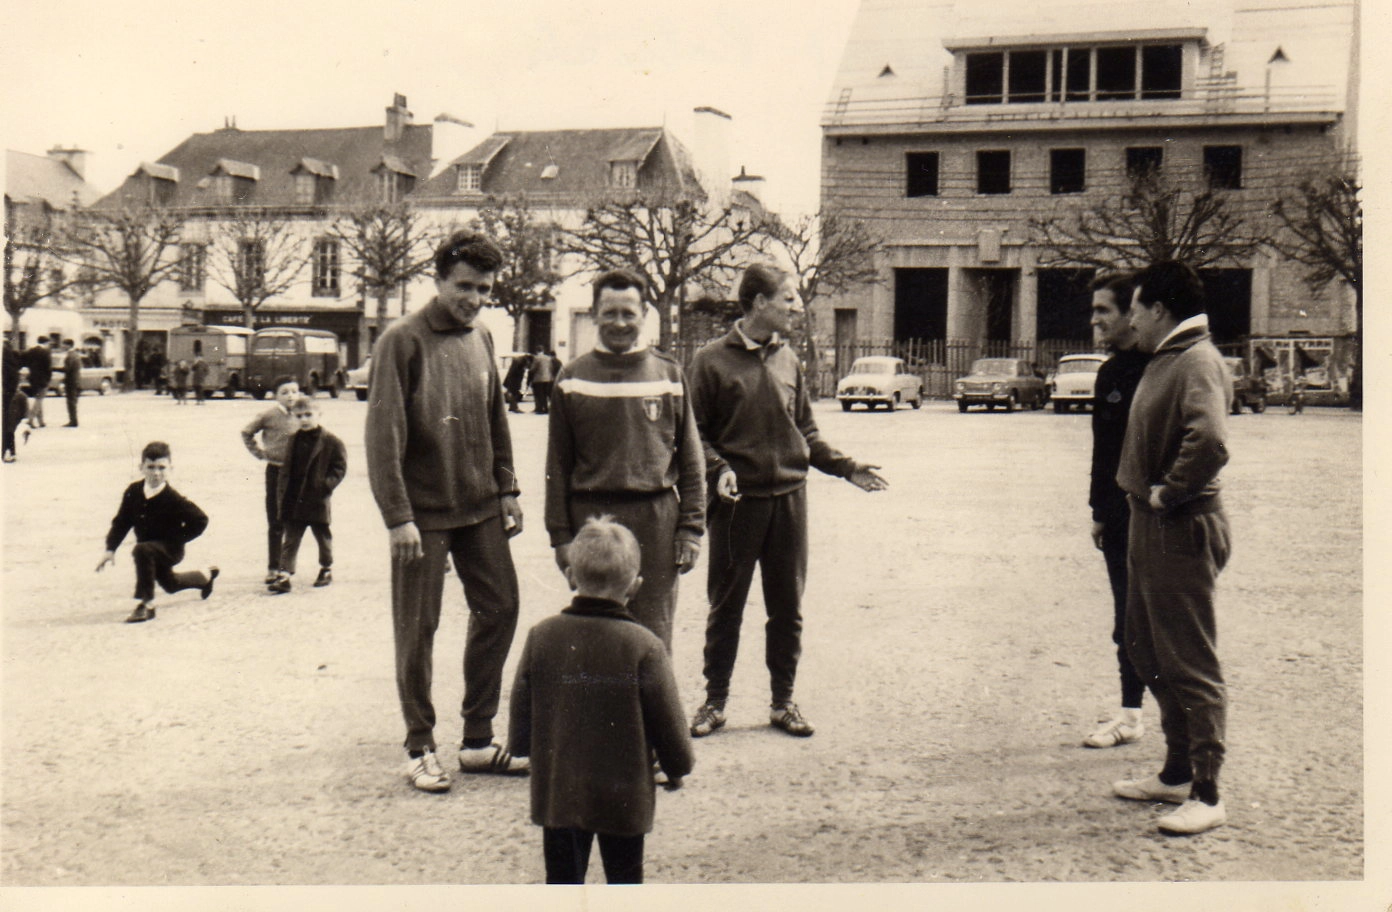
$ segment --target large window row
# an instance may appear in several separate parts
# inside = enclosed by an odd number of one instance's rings
[[[1050,193],[1056,195],[1083,193],[1088,189],[1087,150],[1082,148],[1055,148],[1049,150],[1049,169],[1048,180]],[[1243,187],[1243,149],[1237,145],[1214,145],[1203,147],[1204,170],[1208,186],[1214,189],[1235,190]],[[1008,150],[980,150],[975,153],[975,192],[984,195],[999,195],[1012,193],[1012,153]],[[939,196],[939,183],[940,161],[939,152],[908,152],[905,156],[905,196],[911,198]],[[1159,173],[1163,165],[1165,149],[1161,146],[1134,146],[1125,149],[1125,167],[1128,178],[1140,178]]]
[[[340,244],[336,238],[322,237],[314,240],[310,257],[310,276],[311,294],[316,297],[339,297],[341,290]],[[175,274],[181,291],[190,292],[202,292],[207,281],[208,244],[199,243],[181,244],[180,261]],[[237,276],[248,290],[255,289],[264,281],[266,265],[264,243],[259,240],[244,240],[239,243],[236,258]]]
[[[966,53],[965,58],[965,100],[967,104],[1122,101],[1129,100],[1168,100],[1180,98],[1183,84],[1183,48],[1178,44],[1056,48],[1044,50],[1014,50]]]

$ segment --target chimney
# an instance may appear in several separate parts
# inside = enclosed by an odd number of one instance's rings
[[[458,157],[478,144],[477,132],[473,124],[448,113],[441,113],[434,118],[432,132],[432,162],[431,177],[437,175]]]
[[[76,148],[62,148],[56,146],[45,153],[50,159],[64,163],[80,178],[85,179],[85,165],[88,151]]]
[[[747,174],[745,167],[742,164],[740,173],[732,179],[732,190],[746,192],[762,205],[765,201],[764,196],[766,184],[765,177]]]
[[[392,106],[385,109],[385,125],[384,138],[387,143],[394,143],[399,141],[404,134],[404,128],[412,123],[412,113],[406,108],[407,100],[403,94],[395,93]]]
[[[713,107],[702,106],[694,109],[694,147],[692,151],[697,172],[707,193],[717,200],[728,194],[730,187],[729,140],[731,116]]]

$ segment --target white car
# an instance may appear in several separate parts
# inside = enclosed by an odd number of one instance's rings
[[[1106,355],[1093,353],[1062,355],[1050,382],[1049,389],[1055,412],[1065,413],[1073,406],[1089,406],[1093,404],[1096,375],[1100,367],[1107,359]]]
[[[344,388],[355,392],[358,401],[366,401],[368,397],[371,354],[364,359],[361,365],[346,372]]]
[[[860,403],[871,409],[884,404],[891,412],[902,402],[908,401],[916,410],[921,406],[923,397],[922,381],[919,376],[908,371],[902,359],[888,356],[857,357],[847,375],[838,381],[837,397],[844,411],[849,411],[854,404]]]

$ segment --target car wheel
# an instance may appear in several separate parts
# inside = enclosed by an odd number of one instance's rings
[[[105,396],[113,389],[112,381],[108,378],[102,378],[99,384],[98,391],[100,395]]]
[[[1251,409],[1253,413],[1257,413],[1259,414],[1265,411],[1266,407],[1266,402],[1264,397],[1258,397],[1251,405]]]
[[[1241,399],[1234,399],[1231,404],[1231,415],[1239,415],[1241,412]]]
[[[253,392],[254,399],[261,400],[265,399],[268,391],[264,389],[258,389]]]
[[[1004,406],[1007,412],[1014,412],[1019,406],[1018,391],[1012,391]]]
[[[900,394],[896,392],[891,400],[887,404],[888,410],[892,412],[897,410],[900,403]]]
[[[1062,401],[1054,400],[1053,407],[1056,414],[1065,414],[1068,410],[1068,403]]]
[[[921,388],[915,397],[911,402],[912,408],[917,410],[921,407],[923,398]]]
[[[957,405],[959,413],[966,413],[968,409],[968,404],[964,401],[958,401]]]
[[[358,401],[366,401],[368,397],[368,390],[363,388],[359,388],[355,390]],[[849,410],[849,404],[843,402],[843,407],[845,410]]]

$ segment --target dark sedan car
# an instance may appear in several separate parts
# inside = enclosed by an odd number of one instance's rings
[[[1045,382],[1028,361],[1010,358],[983,358],[973,362],[969,375],[956,380],[952,391],[960,412],[966,412],[970,405],[983,405],[989,412],[999,406],[1010,412],[1023,407],[1035,409],[1043,408],[1046,398]]]

